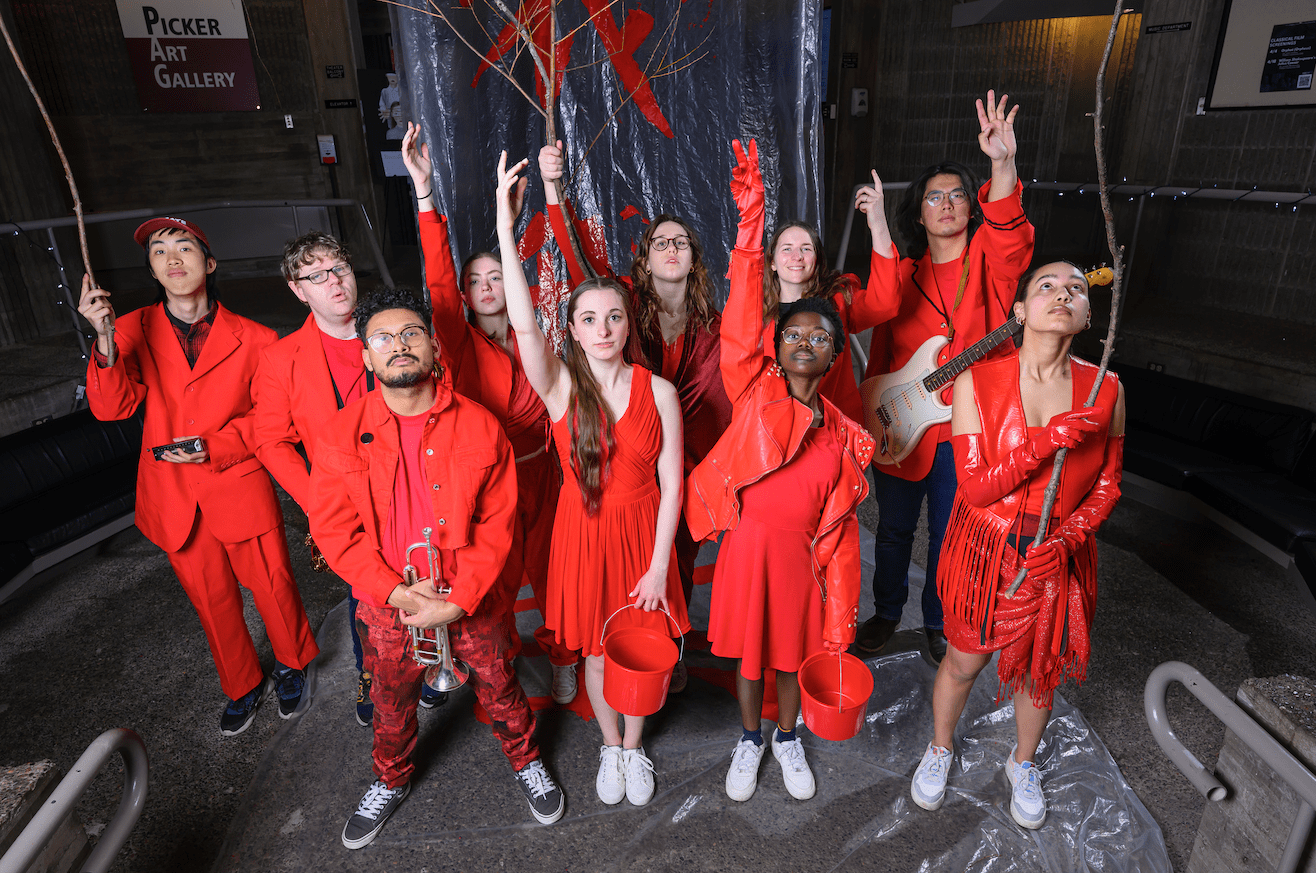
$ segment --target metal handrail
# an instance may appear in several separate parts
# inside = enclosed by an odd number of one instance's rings
[[[91,782],[96,778],[114,753],[119,751],[124,761],[124,788],[118,808],[82,867],[83,873],[101,873],[108,870],[140,817],[146,800],[149,766],[147,750],[141,737],[132,730],[119,728],[107,730],[93,741],[0,860],[0,873],[23,873],[43,850]]]
[[[1147,681],[1144,692],[1145,714],[1153,737],[1170,759],[1204,796],[1213,801],[1222,801],[1229,792],[1175,736],[1169,725],[1166,709],[1166,695],[1171,682],[1179,682],[1214,714],[1251,750],[1270,766],[1300,796],[1300,805],[1282,857],[1276,869],[1278,873],[1292,873],[1297,870],[1306,841],[1316,819],[1316,774],[1295,757],[1239,706],[1227,697],[1198,671],[1186,663],[1170,660],[1153,670]]]

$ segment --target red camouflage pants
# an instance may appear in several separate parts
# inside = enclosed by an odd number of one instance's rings
[[[411,759],[418,737],[417,706],[426,667],[418,664],[413,658],[410,629],[401,624],[396,607],[376,608],[363,601],[358,604],[358,616],[370,629],[362,639],[365,670],[372,674],[371,700],[374,705],[372,758],[374,774],[391,789],[408,782],[414,769]],[[541,756],[533,739],[534,719],[527,700],[510,664],[511,645],[505,616],[476,613],[447,625],[452,655],[470,668],[470,683],[480,704],[490,716],[493,731],[515,771]]]

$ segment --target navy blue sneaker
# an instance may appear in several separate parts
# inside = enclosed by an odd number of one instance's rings
[[[447,702],[448,694],[434,689],[426,684],[423,683],[419,701],[419,705],[423,708],[429,709],[443,705]]]
[[[295,713],[302,699],[305,686],[304,672],[299,669],[283,666],[279,666],[274,670],[272,677],[279,701],[279,712],[281,718],[288,719]]]
[[[356,704],[356,718],[359,725],[368,727],[372,725],[374,707],[370,697],[372,681],[372,674],[363,670],[359,675],[358,690]]]
[[[253,690],[235,700],[230,700],[221,716],[220,727],[222,736],[233,736],[244,732],[250,725],[254,719],[257,709],[272,687],[272,680],[266,676]]]

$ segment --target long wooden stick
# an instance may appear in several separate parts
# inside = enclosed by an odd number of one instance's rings
[[[17,67],[34,99],[47,128],[53,144],[64,170],[73,201],[82,258],[86,274],[91,277],[93,287],[97,287],[91,267],[85,226],[81,201],[72,171],[54,126],[43,102],[26,68],[4,21],[4,16],[0,14],[0,30]],[[108,326],[108,348],[107,361],[112,366],[115,360],[114,329],[113,314],[111,310]]]
[[[1103,110],[1105,99],[1105,77],[1122,13],[1125,0],[1116,0],[1110,30],[1096,78],[1096,99],[1094,113],[1094,137],[1100,199],[1105,224],[1108,249],[1112,257],[1113,278],[1110,316],[1108,330],[1096,380],[1085,403],[1085,408],[1094,405],[1106,374],[1115,343],[1123,288],[1123,247],[1117,244],[1113,212],[1110,201],[1104,143]],[[1040,545],[1046,537],[1048,523],[1057,495],[1064,462],[1068,452],[1068,448],[1061,448],[1055,455],[1052,474],[1044,494],[1037,533],[1033,541],[1034,547]],[[1011,598],[1017,591],[1026,577],[1026,569],[1021,569],[1014,581],[1004,594]]]

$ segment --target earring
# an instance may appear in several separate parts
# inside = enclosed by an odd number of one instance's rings
[[[1091,328],[1091,312],[1089,311],[1085,325],[1085,329]]]

